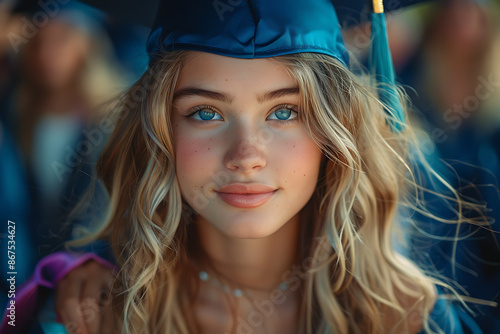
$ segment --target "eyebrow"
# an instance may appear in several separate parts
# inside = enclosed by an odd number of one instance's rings
[[[174,101],[180,98],[188,96],[200,96],[215,100],[221,101],[230,104],[234,100],[234,96],[230,96],[223,93],[190,86],[181,89],[174,93]],[[257,102],[261,104],[267,101],[281,97],[299,94],[299,86],[289,87],[282,88],[275,90],[269,91],[257,96]]]
[[[275,90],[266,92],[266,93],[257,97],[257,101],[262,104],[263,103],[267,101],[281,97],[293,95],[298,95],[299,93],[299,88],[300,87],[297,86],[293,87],[288,87]]]
[[[207,90],[195,87],[188,87],[181,89],[174,93],[174,101],[180,98],[188,96],[200,96],[215,100],[217,100],[228,103],[232,102],[233,98],[225,94],[219,92]]]

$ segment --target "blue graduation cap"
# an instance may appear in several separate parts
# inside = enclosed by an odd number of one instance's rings
[[[300,52],[321,52],[337,58],[347,66],[349,61],[342,38],[336,13],[330,0],[306,0],[302,1],[280,0],[255,0],[247,1],[237,0],[231,1],[234,6],[225,1],[191,0],[193,1],[162,1],[157,17],[147,44],[148,53],[152,55],[159,50],[171,51],[176,50],[194,50],[208,52],[231,57],[244,58],[265,58]]]
[[[396,93],[394,73],[391,55],[389,51],[382,0],[374,0],[373,5],[366,1],[353,0],[211,0],[160,0],[159,5],[151,32],[147,42],[147,49],[151,62],[164,51],[192,50],[212,53],[225,56],[249,59],[270,57],[303,52],[314,52],[326,54],[337,59],[349,68],[349,57],[341,35],[342,27],[350,26],[363,21],[371,14],[372,26],[372,41],[370,66],[379,85],[379,97],[392,117],[390,123],[392,131],[397,132],[402,130],[405,123],[403,111]],[[401,0],[391,10],[423,0]],[[156,4],[156,0],[148,6],[146,2],[141,6],[150,8]]]

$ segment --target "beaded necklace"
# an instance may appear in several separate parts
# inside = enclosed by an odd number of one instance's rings
[[[241,298],[245,294],[248,296],[253,296],[252,290],[245,288],[232,288],[215,277],[210,275],[206,271],[202,270],[199,273],[199,278],[203,281],[207,282],[211,282],[213,285],[218,287],[222,290],[227,294],[231,294],[236,297]],[[281,282],[275,289],[282,290],[280,291],[286,292],[289,288],[289,284],[285,282]]]

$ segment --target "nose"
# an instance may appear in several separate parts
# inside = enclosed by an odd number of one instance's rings
[[[247,127],[238,127],[235,131],[231,133],[231,145],[225,157],[225,165],[229,170],[247,174],[260,170],[266,166],[266,160],[264,144],[260,139],[259,141],[258,131],[251,130]]]

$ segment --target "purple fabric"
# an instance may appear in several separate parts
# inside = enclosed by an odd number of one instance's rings
[[[32,276],[16,290],[15,298],[11,298],[6,307],[0,328],[0,333],[4,334],[23,333],[27,333],[33,322],[36,318],[39,308],[45,301],[47,293],[42,294],[43,290],[51,289],[55,289],[58,283],[71,271],[91,259],[113,270],[117,270],[116,266],[93,253],[74,254],[63,252],[57,252],[42,258],[37,265]],[[10,311],[7,309],[12,299],[15,301],[15,327],[8,324],[11,320],[8,316]],[[61,322],[59,314],[56,321]]]

